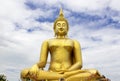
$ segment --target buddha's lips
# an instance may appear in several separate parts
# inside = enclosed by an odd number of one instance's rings
[[[63,31],[65,29],[61,28],[60,27],[60,31]]]

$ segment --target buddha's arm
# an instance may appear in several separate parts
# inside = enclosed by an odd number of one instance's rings
[[[40,61],[31,67],[28,73],[32,76],[36,76],[36,74],[39,70],[39,69],[44,67],[46,65],[48,53],[48,42],[46,41],[44,41],[41,48],[40,59]]]
[[[48,53],[48,41],[44,41],[41,48],[40,56],[40,60],[37,64],[39,68],[41,68],[45,67],[47,61]]]
[[[80,45],[78,41],[74,40],[74,44],[73,53],[75,62],[68,70],[70,71],[80,69],[82,68],[82,58]]]

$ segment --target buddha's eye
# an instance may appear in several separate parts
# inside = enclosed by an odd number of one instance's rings
[[[63,23],[62,26],[65,27],[65,25],[67,24]]]
[[[57,23],[57,26],[60,27],[62,25],[59,23]]]

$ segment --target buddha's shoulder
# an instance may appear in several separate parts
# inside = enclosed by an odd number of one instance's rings
[[[79,43],[79,41],[74,39],[73,42],[78,43]]]
[[[66,38],[65,39],[61,39],[60,40],[64,40],[72,42],[80,42],[74,39]],[[60,41],[58,40],[60,39],[53,38],[49,39],[44,41],[50,42],[54,41],[52,42],[56,41]]]
[[[44,40],[48,42],[49,42],[57,40],[54,38],[50,38],[52,39]]]
[[[69,39],[66,40],[73,42],[80,42],[78,40],[74,39],[67,38]]]
[[[45,40],[41,43],[48,43],[49,41],[49,39]]]
[[[68,38],[61,39],[57,38],[52,38],[47,40],[48,41],[54,41],[59,40],[57,41],[61,40],[63,40],[74,41],[72,39]]]
[[[80,42],[78,41],[77,40],[68,38],[67,40],[73,42],[73,43],[76,42]]]
[[[52,38],[50,39],[44,40],[43,42],[55,41],[59,39],[53,38]],[[66,38],[65,40],[73,42],[79,42],[79,41],[74,39]],[[64,40],[64,39],[63,38],[63,40]]]
[[[51,38],[51,39],[44,40],[43,43],[44,44],[49,44],[57,42],[61,43],[60,42],[62,41],[55,38]],[[67,43],[80,44],[79,41],[78,41],[74,39],[66,38],[68,39],[65,39]],[[65,42],[64,39],[63,41]]]
[[[55,38],[51,38],[51,39],[44,40],[43,43],[48,43],[52,41],[55,41]]]

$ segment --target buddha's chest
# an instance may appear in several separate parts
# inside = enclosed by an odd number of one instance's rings
[[[73,41],[69,40],[52,40],[50,41],[49,42],[49,47],[54,46],[59,46],[57,47],[65,46],[69,46],[73,47]]]
[[[54,50],[55,52],[56,49],[63,50],[72,50],[73,46],[74,46],[73,41],[69,40],[53,40],[49,42],[49,48],[50,50]]]

